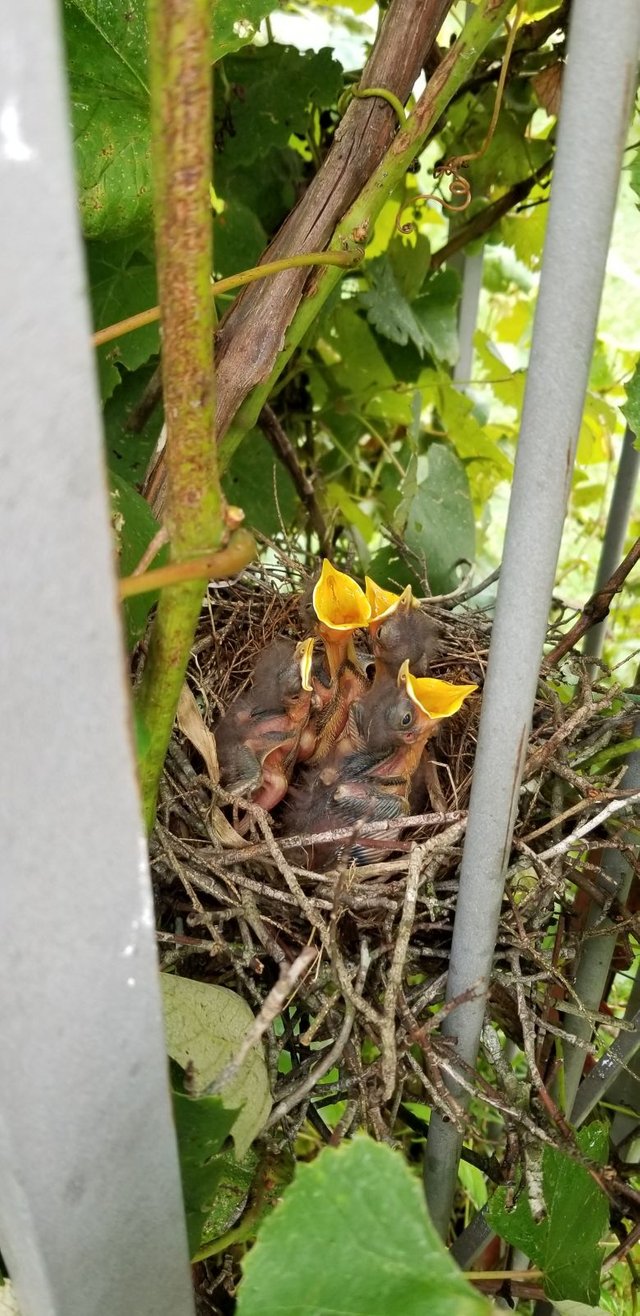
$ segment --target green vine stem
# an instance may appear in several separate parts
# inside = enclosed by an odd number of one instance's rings
[[[274,275],[291,268],[321,266],[332,266],[342,269],[352,268],[363,259],[364,251],[360,248],[352,247],[351,251],[327,251],[304,253],[287,257],[242,271],[235,275],[218,280],[210,285],[210,292],[214,299],[218,295],[231,291],[263,278]],[[156,306],[131,316],[95,332],[92,337],[93,347],[99,347],[137,329],[155,322],[160,318],[160,307]]]
[[[124,600],[192,580],[220,580],[239,574],[256,556],[257,548],[254,538],[247,529],[240,529],[232,535],[227,545],[214,553],[152,569],[138,575],[132,575],[121,578],[119,584],[120,599]]]
[[[167,426],[166,459],[168,482],[166,525],[170,541],[172,564],[214,553],[220,546],[224,528],[224,506],[220,488],[214,434],[213,341],[213,303],[209,289],[213,255],[209,189],[212,172],[212,86],[210,62],[210,0],[149,0],[150,75],[156,243],[163,338],[163,386]],[[199,579],[167,588],[161,593],[142,680],[137,693],[137,712],[145,728],[139,770],[146,827],[153,825],[158,787],[207,578],[205,571]]]
[[[379,87],[363,88],[356,88],[351,91],[350,95],[358,99],[373,97],[384,99],[396,113],[400,127],[404,127],[407,117],[405,109],[398,97],[391,91],[387,89]]]
[[[454,44],[446,53],[417,104],[393,140],[384,158],[336,229],[329,250],[340,250],[348,242],[362,242],[371,230],[382,205],[405,174],[409,166],[426,144],[451,100],[469,76],[477,61],[513,7],[514,0],[481,0]],[[310,327],[338,281],[339,276],[333,269],[322,269],[308,286],[286,334],[284,345],[269,376],[251,391],[239,409],[220,446],[220,462],[225,467],[244,436],[257,423],[257,418],[285,365]]]

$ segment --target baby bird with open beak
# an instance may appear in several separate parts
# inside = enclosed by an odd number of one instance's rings
[[[305,737],[305,756],[311,764],[319,762],[329,753],[344,729],[351,703],[369,688],[366,673],[356,654],[353,637],[356,630],[367,626],[371,615],[370,605],[362,589],[351,577],[335,568],[325,558],[320,576],[313,589],[312,601],[317,621],[317,632],[324,646],[325,662],[314,673],[312,678],[319,707],[312,717]],[[315,744],[310,748],[312,732],[315,736]]]
[[[419,608],[414,599],[410,585],[399,595],[380,587],[368,577],[365,577],[366,595],[371,607],[369,628],[376,668],[376,680],[385,675],[396,676],[404,660],[408,660],[410,669],[415,677],[425,678],[438,649],[438,629],[435,623]]]
[[[222,786],[232,794],[247,797],[266,809],[272,810],[286,794],[302,734],[309,719],[314,701],[313,689],[310,678],[314,639],[311,637],[297,644],[288,640],[277,640],[262,653],[256,664],[251,690],[234,700],[220,720],[215,732]]]
[[[477,687],[413,677],[405,659],[395,680],[387,675],[383,676],[366,695],[351,706],[346,732],[324,764],[307,774],[307,779],[292,795],[292,804],[286,824],[287,834],[322,832],[353,824],[355,830],[363,823],[398,819],[399,823],[395,838],[407,813],[411,780],[427,740],[437,731],[439,720],[453,715]],[[311,845],[311,866],[325,868],[339,860],[360,864],[383,858],[394,848],[394,836],[387,834],[378,838]]]

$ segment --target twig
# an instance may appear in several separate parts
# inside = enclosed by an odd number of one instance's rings
[[[444,847],[463,834],[466,812],[458,810],[444,814],[432,813],[413,815],[400,820],[363,823],[359,829],[359,837],[381,836],[391,831],[433,826],[448,823],[457,824],[431,839],[427,844],[431,850]],[[353,835],[353,827],[344,827],[318,833],[305,833],[294,836],[278,838],[277,844],[280,850],[296,849],[313,844],[349,840]],[[220,864],[250,861],[272,852],[267,842],[248,845],[242,849],[241,854],[221,854],[219,860]],[[359,871],[360,876],[372,869],[376,866],[363,866]],[[406,857],[400,865],[406,867]]]
[[[138,576],[143,574],[153,561],[159,552],[168,542],[168,534],[166,529],[163,525],[156,533],[151,540],[133,571],[131,576]]]
[[[355,1018],[355,1007],[347,1002],[343,1023],[337,1038],[330,1048],[322,1052],[322,1057],[318,1063],[299,1084],[295,1085],[275,1106],[264,1128],[269,1129],[286,1115],[311,1092],[320,1079],[333,1068],[342,1055],[349,1039]],[[354,985],[356,992],[360,993],[363,987],[368,967],[368,956],[363,953]]]
[[[640,792],[636,792],[624,798],[613,799],[595,816],[584,823],[569,836],[535,857],[540,860],[546,862],[566,853],[578,841],[600,826],[610,817],[616,813],[640,801]]]
[[[249,1026],[235,1057],[207,1087],[201,1095],[211,1095],[219,1093],[233,1081],[250,1052],[257,1044],[278,1015],[282,1012],[299,980],[305,976],[317,957],[317,950],[307,945],[291,964],[281,964],[278,981],[270,991],[253,1023]]]
[[[382,1054],[382,1064],[383,1100],[391,1100],[395,1086],[396,1076],[395,1015],[397,999],[401,986],[409,942],[415,917],[421,867],[420,847],[414,845],[410,853],[404,902],[401,917],[396,936],[393,955],[384,998],[382,1021],[380,1027]]]
[[[318,536],[320,551],[323,556],[329,556],[331,552],[331,541],[328,529],[314,490],[313,484],[302,468],[296,451],[274,411],[268,404],[262,408],[258,422],[265,436],[289,473],[301,501],[306,509],[310,527]]]
[[[608,614],[614,595],[620,591],[627,577],[640,558],[640,537],[638,537],[626,556],[602,587],[591,596],[585,605],[578,619],[556,647],[546,657],[546,664],[554,665],[569,652],[592,627],[604,619]]]

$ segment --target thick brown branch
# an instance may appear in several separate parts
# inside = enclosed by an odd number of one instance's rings
[[[259,425],[274,451],[289,473],[301,501],[307,512],[309,527],[317,534],[322,555],[329,556],[331,548],[330,536],[311,481],[301,467],[297,453],[275,413],[267,404],[262,410],[259,419]]]
[[[546,658],[547,664],[555,664],[571,650],[591,627],[599,623],[607,616],[615,594],[620,591],[627,577],[640,558],[640,538],[638,538],[626,556],[603,586],[590,597],[574,625]]]

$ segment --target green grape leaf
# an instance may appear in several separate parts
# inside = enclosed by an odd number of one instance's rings
[[[112,240],[150,229],[152,215],[150,104],[149,100],[147,0],[64,0],[64,23],[76,165],[82,223],[86,236]],[[275,5],[269,0],[218,0],[213,9],[212,61],[252,40],[261,20]]]
[[[155,371],[155,361],[133,372],[125,371],[119,386],[105,404],[103,414],[103,422],[108,464],[119,476],[130,484],[137,485],[142,483],[161,430],[163,421],[162,405],[157,405],[140,432],[133,432],[127,427],[131,412],[139,403]]]
[[[273,148],[285,149],[292,134],[298,133],[304,137],[308,124],[311,107],[329,107],[335,103],[342,85],[342,70],[329,49],[303,54],[293,47],[271,43],[263,47],[252,46],[240,54],[230,56],[225,62],[225,77],[228,89],[224,105],[224,116],[221,122],[222,132],[232,138],[230,154],[236,167],[247,167]]]
[[[129,239],[115,242],[95,242],[87,244],[87,257],[90,292],[95,330],[104,328],[157,304],[157,288],[155,267],[136,247]],[[111,396],[122,378],[116,364],[121,363],[128,371],[134,371],[159,352],[160,344],[158,322],[124,335],[96,349],[103,402]]]
[[[629,168],[629,179],[632,190],[638,199],[638,204],[640,208],[640,149],[637,149],[631,161]]]
[[[165,1025],[168,1053],[183,1069],[190,1067],[192,1077],[191,1085],[194,1095],[201,1094],[235,1056],[246,1032],[253,1022],[253,1015],[247,1003],[236,993],[223,987],[163,974],[161,978],[164,999]],[[232,1134],[238,1158],[244,1157],[252,1141],[263,1126],[271,1108],[271,1100],[268,1076],[262,1048],[258,1043],[250,1052],[236,1077],[224,1089],[225,1104],[240,1112],[234,1120]]]
[[[253,40],[263,19],[277,8],[276,0],[214,0],[212,7],[212,35],[213,39],[212,62],[217,62],[224,56],[237,50]]]
[[[361,295],[360,302],[367,312],[367,320],[377,332],[393,342],[403,346],[411,341],[423,355],[426,345],[425,334],[419,321],[414,314],[412,306],[402,292],[397,281],[392,265],[385,257],[380,257],[368,264],[366,271],[369,290]]]
[[[320,1316],[422,1316],[429,1311],[442,1316],[489,1316],[489,1302],[473,1290],[448,1254],[427,1215],[419,1182],[398,1153],[362,1135],[336,1149],[327,1147],[309,1164],[299,1163],[294,1182],[285,1189],[280,1202],[262,1224],[256,1243],[244,1261],[244,1275],[238,1290],[238,1316],[282,1316],[283,1312]],[[282,1264],[286,1257],[295,1258],[295,1264]]]
[[[450,376],[443,371],[424,375],[425,394],[433,396],[435,405],[448,438],[463,461],[480,461],[492,463],[501,477],[511,480],[513,471],[512,463],[496,441],[488,436],[474,414],[474,404],[468,396],[455,386]]]
[[[626,401],[622,409],[629,426],[635,435],[637,440],[640,438],[640,361],[638,361],[631,379],[625,384]]]
[[[281,521],[287,530],[293,522],[298,504],[295,488],[288,471],[275,457],[272,449],[262,433],[257,429],[250,432],[233,455],[229,468],[224,475],[222,483],[228,501],[244,510],[247,525],[270,538],[281,529]]]
[[[617,418],[615,409],[596,394],[588,393],[586,397],[577,449],[576,460],[579,466],[609,462],[613,454],[612,439],[615,431]]]
[[[425,291],[410,302],[402,290],[393,263],[384,256],[368,263],[366,271],[370,289],[361,295],[360,302],[367,312],[368,321],[377,332],[402,347],[411,342],[422,356],[427,351],[437,359],[452,364],[457,357],[458,349],[457,324],[457,306],[461,284],[455,271],[438,271],[428,282]]]
[[[64,0],[64,21],[70,89],[72,120],[81,215],[85,234],[90,237],[117,238],[149,228],[152,212],[146,4],[143,0],[128,0],[125,5],[112,0]]]
[[[403,295],[411,302],[421,291],[429,270],[431,255],[431,246],[428,238],[424,234],[414,233],[404,238],[394,230],[399,202],[395,201],[392,205],[393,223],[393,234],[387,250],[387,254],[395,275],[397,284]],[[457,290],[456,297],[459,293],[459,281],[454,271],[446,271],[449,276],[453,273]],[[438,278],[437,274],[431,279],[432,284]]]
[[[173,1089],[172,1093],[190,1257],[194,1256],[200,1245],[206,1225],[214,1209],[219,1189],[227,1168],[228,1157],[219,1153],[237,1118],[238,1111],[227,1108],[219,1096],[193,1097]]]
[[[267,243],[267,236],[264,228],[257,216],[242,202],[232,197],[225,201],[221,213],[215,217],[213,225],[214,239],[214,264],[216,277],[226,277],[252,267],[257,263]],[[226,302],[219,302],[219,310],[226,306]]]
[[[594,1305],[600,1297],[600,1274],[602,1255],[599,1245],[609,1223],[609,1209],[607,1199],[586,1169],[555,1148],[545,1147],[543,1155],[543,1192],[548,1216],[540,1222],[534,1222],[526,1193],[522,1191],[513,1210],[506,1210],[506,1188],[498,1188],[488,1204],[487,1219],[492,1228],[512,1245],[521,1248],[536,1266],[545,1272],[544,1290],[551,1301],[567,1299]],[[608,1152],[608,1132],[605,1124],[592,1123],[576,1134],[579,1147],[584,1156],[600,1164],[605,1164]]]
[[[451,446],[434,442],[428,450],[428,474],[418,485],[410,501],[404,537],[407,546],[424,569],[431,591],[436,594],[445,593],[455,588],[458,581],[456,566],[463,561],[473,562],[475,554],[475,524],[468,480],[464,466]]]
[[[117,472],[109,471],[111,506],[111,517],[119,563],[119,574],[123,576],[131,574],[157,531],[159,526],[146,500],[125,480]],[[157,600],[158,594],[154,592],[127,600],[124,605],[124,612],[127,641],[131,650],[143,634],[149,612]],[[166,546],[159,551],[152,565],[157,566],[167,562],[168,550]]]
[[[421,327],[425,347],[437,361],[441,361],[451,365],[458,359],[458,340],[457,317],[461,285],[456,270],[439,270],[429,279],[423,292],[412,302],[412,309]]]

